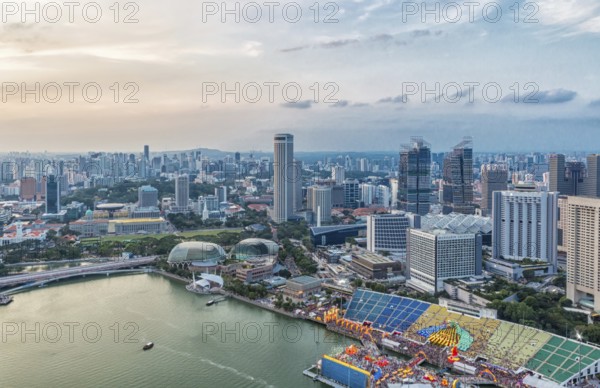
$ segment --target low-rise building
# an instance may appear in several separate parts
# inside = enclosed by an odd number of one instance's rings
[[[282,289],[284,295],[291,298],[295,302],[300,302],[311,296],[320,292],[322,288],[321,280],[310,276],[301,276],[293,278],[287,280],[286,287]]]
[[[350,268],[363,277],[370,279],[386,279],[401,274],[402,267],[400,262],[392,260],[384,256],[374,253],[366,251],[360,251],[356,252],[353,252]]]

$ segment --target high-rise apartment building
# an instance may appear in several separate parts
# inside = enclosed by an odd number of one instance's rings
[[[492,210],[493,191],[503,191],[507,189],[508,179],[508,169],[506,165],[498,164],[485,164],[481,166],[481,192],[482,196],[481,203],[481,208],[485,216],[490,213]]]
[[[427,214],[430,209],[431,181],[431,156],[430,145],[421,138],[417,137],[413,137],[410,144],[403,146],[403,150],[400,152],[399,173],[398,179],[399,183],[399,196],[400,208],[405,211],[423,215]]]
[[[343,166],[336,165],[331,168],[332,172],[332,179],[335,180],[335,184],[338,185],[344,184],[343,183],[345,179],[345,170]]]
[[[444,160],[443,171],[443,193],[444,213],[447,214],[453,212],[467,214],[474,214],[473,195],[473,153],[472,140],[466,137],[463,141],[454,147],[452,152],[447,155]]]
[[[331,222],[332,198],[332,188],[324,186],[311,186],[311,193],[310,197],[312,202],[311,207],[315,215],[315,220],[319,220],[319,216],[321,222]]]
[[[278,223],[285,222],[293,215],[294,203],[294,184],[297,179],[300,179],[299,172],[295,171],[295,166],[293,158],[293,135],[289,134],[276,134],[274,137],[274,160],[273,164],[274,178],[274,204],[271,216],[274,222]]]
[[[600,199],[569,196],[566,203],[567,231],[568,236],[567,243],[567,297],[575,303],[596,310],[600,310]]]
[[[526,258],[551,263],[556,269],[557,247],[558,193],[554,192],[519,191],[495,191],[493,195],[493,223],[492,242],[493,258],[519,260]]]

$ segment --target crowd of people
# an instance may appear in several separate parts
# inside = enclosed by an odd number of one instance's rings
[[[524,387],[523,379],[529,372],[516,374],[512,370],[480,360],[475,360],[459,355],[453,360],[450,348],[437,346],[422,338],[422,342],[413,340],[396,333],[391,335],[387,333],[376,330],[365,331],[355,326],[340,326],[335,320],[328,323],[328,329],[362,340],[365,346],[358,348],[355,353],[351,355],[345,353],[340,356],[359,368],[372,372],[373,376],[388,376],[384,381],[374,379],[374,384],[379,381],[378,387],[383,386],[392,381],[399,382],[408,378],[418,382],[424,382],[437,380],[451,385],[453,380],[457,379],[463,383],[476,382],[485,379],[498,385],[509,387]],[[447,373],[443,376],[432,376],[431,372],[424,368],[417,366],[423,361],[438,367],[444,371],[449,372],[457,360],[462,364],[473,369],[473,375],[451,375]],[[379,361],[382,353],[370,344],[383,345],[386,338],[385,345],[394,351],[411,358],[407,361],[385,356],[386,363],[384,367],[374,364],[371,360]],[[409,367],[411,374],[405,373]],[[381,368],[381,375],[376,368]]]

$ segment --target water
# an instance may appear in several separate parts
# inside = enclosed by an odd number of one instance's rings
[[[201,296],[186,291],[183,284],[154,274],[105,277],[63,283],[15,295],[15,302],[0,308],[0,387],[211,387],[320,387],[309,378],[302,375],[302,371],[315,362],[321,354],[342,349],[350,340],[325,331],[322,326],[289,318],[231,299],[212,306],[205,305],[212,296]],[[148,340],[156,343],[151,351],[143,351],[142,347]],[[230,334],[220,336],[226,324]]]

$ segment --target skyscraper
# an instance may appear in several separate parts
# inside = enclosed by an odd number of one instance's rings
[[[485,164],[481,166],[481,192],[482,196],[481,203],[481,208],[485,216],[486,215],[492,212],[492,207],[493,191],[503,191],[507,189],[508,175],[508,170],[506,165],[496,164]]]
[[[343,185],[344,191],[344,207],[347,208],[354,209],[358,207],[358,202],[360,198],[360,191],[359,184],[358,180],[354,179],[349,179],[344,181]]]
[[[335,184],[338,185],[344,184],[343,183],[345,179],[345,171],[343,166],[336,165],[331,168],[332,172],[332,179],[335,180]]]
[[[144,145],[144,160],[148,162],[150,160],[149,151],[149,145]]]
[[[600,154],[592,154],[587,156],[587,175],[583,183],[581,195],[585,196],[594,197],[600,197]]]
[[[46,182],[46,213],[52,214],[56,214],[60,212],[60,185],[58,180],[55,175],[49,175]]]
[[[277,223],[285,222],[293,215],[294,185],[295,180],[299,179],[298,174],[295,170],[295,166],[293,162],[293,135],[289,134],[276,134],[274,137],[274,160],[273,164],[274,178],[274,203],[272,215],[273,221]]]
[[[456,212],[466,214],[474,214],[473,197],[473,157],[472,140],[466,137],[462,142],[455,146],[452,152],[448,154],[444,160],[443,169],[443,191],[444,213]]]
[[[371,215],[367,217],[367,250],[374,252],[386,251],[402,258],[406,256],[407,238],[407,229],[411,227],[420,227],[420,216],[416,215],[409,215],[401,213],[399,214],[391,214]]]
[[[293,183],[293,212],[298,211],[303,208],[303,203],[302,180],[302,162],[298,160],[294,160],[294,169],[296,178]]]
[[[569,196],[567,202],[567,231],[568,235],[567,244],[567,297],[575,303],[579,303],[595,310],[600,310],[600,199]]]
[[[313,186],[311,192],[312,192],[311,197],[312,203],[311,208],[315,215],[315,220],[319,220],[323,222],[331,222],[332,198],[332,188],[324,186]],[[321,224],[318,221],[317,224]]]
[[[187,174],[178,175],[175,179],[175,201],[176,207],[175,212],[186,213],[189,207],[189,177]]]
[[[555,154],[549,156],[549,190],[551,191],[558,192],[563,195],[581,195],[584,184],[584,178],[585,166],[579,162],[565,162],[565,156],[561,154]]]
[[[556,268],[557,248],[558,192],[510,191],[495,191],[493,195],[493,232],[492,236],[493,258],[498,259],[506,259],[521,260],[526,258],[548,262]]]
[[[399,200],[401,209],[406,211],[423,215],[427,214],[430,209],[431,181],[431,153],[429,144],[419,137],[413,137],[410,144],[403,146],[403,150],[400,152],[399,173]]]

